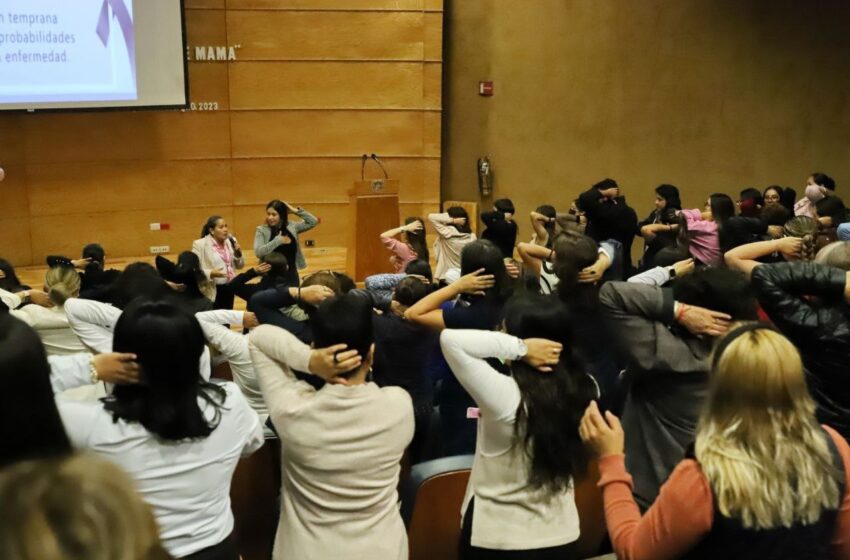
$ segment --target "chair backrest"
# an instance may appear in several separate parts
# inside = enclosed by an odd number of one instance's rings
[[[474,456],[464,455],[433,460],[415,465],[404,489],[402,500],[402,515],[408,528],[408,535],[410,551],[410,560],[428,560],[438,558],[442,560],[455,560],[457,556],[461,521],[460,512],[469,477]]]
[[[280,469],[281,453],[280,440],[268,435],[264,445],[252,455],[241,459],[237,465],[231,484],[231,505],[234,516],[234,531],[238,550],[243,560],[258,560],[270,558],[279,516],[279,505],[278,498],[281,486]]]

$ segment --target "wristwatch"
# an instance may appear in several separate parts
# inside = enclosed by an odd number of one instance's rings
[[[518,344],[518,357],[521,358],[527,355],[528,350],[527,346],[523,340],[519,338],[517,338]]]
[[[676,278],[676,271],[674,267],[673,266],[669,266],[668,268],[669,280],[672,280]]]

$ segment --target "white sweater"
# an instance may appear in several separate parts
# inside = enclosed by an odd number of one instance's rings
[[[10,308],[10,314],[26,323],[36,331],[42,342],[48,355],[70,355],[88,351],[71,328],[63,306],[57,306],[48,308],[33,304],[17,309],[22,303],[18,295],[0,289],[0,300]]]
[[[516,411],[521,401],[520,390],[515,380],[496,371],[484,359],[519,360],[524,354],[521,341],[515,337],[499,332],[446,329],[441,334],[441,344],[444,356],[459,381],[477,403],[480,410],[475,458],[462,509],[466,510],[471,499],[475,498],[471,540],[472,546],[502,550],[522,550],[560,546],[577,540],[579,536],[579,520],[572,488],[556,494],[543,489],[534,489],[529,484],[529,461],[515,435]]]
[[[273,560],[324,560],[332,558],[351,560],[405,560],[408,556],[407,536],[398,508],[397,488],[402,454],[412,438],[414,427],[412,402],[407,392],[398,387],[381,388],[373,383],[351,386],[327,384],[320,391],[293,376],[292,369],[307,372],[311,349],[288,332],[273,326],[261,325],[249,335],[251,353],[270,415],[282,442],[282,495],[281,514],[274,547]]]

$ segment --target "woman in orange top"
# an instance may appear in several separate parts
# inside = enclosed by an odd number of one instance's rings
[[[691,558],[761,559],[850,559],[850,446],[837,432],[816,422],[814,403],[807,388],[799,353],[789,340],[763,323],[749,323],[730,332],[714,351],[708,399],[697,429],[694,450],[678,464],[643,518],[631,494],[631,476],[626,472],[623,451],[623,432],[618,419],[608,411],[604,419],[594,402],[588,407],[580,427],[580,436],[600,455],[599,464],[606,519],[615,552],[620,560]]]

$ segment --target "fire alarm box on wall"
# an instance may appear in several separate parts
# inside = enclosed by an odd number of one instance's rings
[[[493,96],[493,81],[480,81],[479,84],[479,95],[484,96]]]

